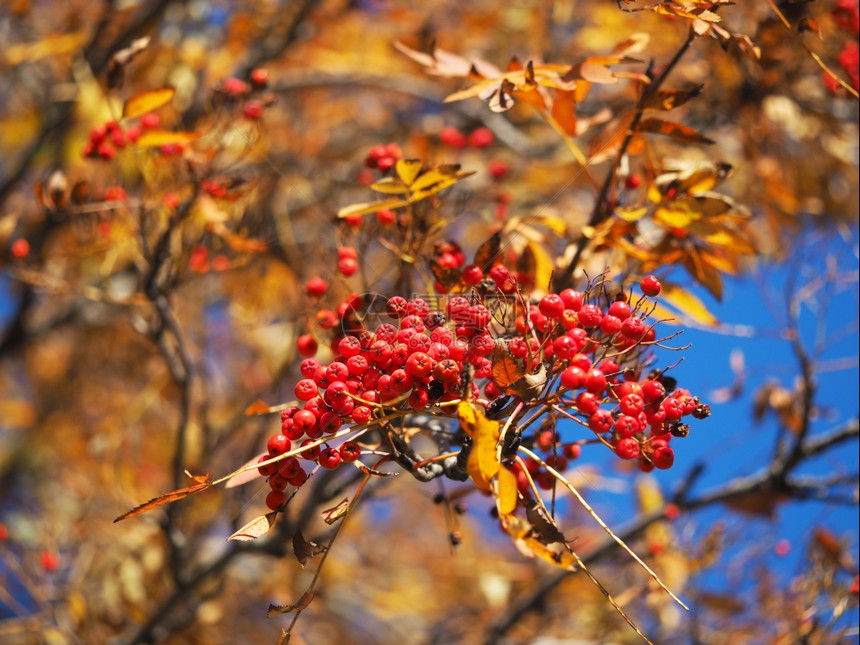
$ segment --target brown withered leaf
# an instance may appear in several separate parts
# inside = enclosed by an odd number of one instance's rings
[[[841,541],[832,532],[825,528],[821,527],[816,527],[813,531],[813,545],[821,549],[833,563],[841,567],[849,574],[857,574],[857,565],[852,556]]]
[[[802,33],[806,31],[810,31],[816,34],[820,40],[824,40],[821,31],[820,26],[817,20],[811,17],[806,16],[800,20],[797,27],[798,33]]]
[[[429,262],[431,271],[436,279],[444,288],[447,291],[456,285],[460,283],[461,277],[461,272],[457,269],[453,267],[446,267],[441,265],[434,259],[430,257]]]
[[[308,591],[301,597],[297,603],[290,605],[280,605],[270,604],[267,611],[267,617],[305,609],[313,599],[314,595],[312,591]]]
[[[766,517],[770,519],[774,519],[776,515],[776,509],[779,504],[789,500],[786,495],[770,491],[752,491],[742,495],[725,500],[724,504],[730,508],[751,515]]]
[[[152,499],[140,505],[121,515],[113,521],[116,522],[133,517],[153,509],[184,498],[190,495],[206,489],[211,486],[211,479],[209,474],[191,476],[196,483],[194,485],[173,491]]]
[[[228,537],[227,540],[246,541],[254,540],[268,532],[274,524],[278,513],[277,511],[273,511],[254,518],[241,528]]]
[[[538,539],[545,544],[549,544],[557,542],[566,543],[566,539],[554,522],[544,514],[542,508],[536,503],[529,506],[526,511],[527,518],[532,524],[533,531]]]
[[[696,597],[699,603],[709,608],[726,614],[733,615],[741,613],[745,609],[745,605],[734,595],[702,592]]]
[[[682,142],[692,143],[713,144],[715,141],[705,136],[696,130],[680,123],[652,118],[641,120],[638,130],[642,132],[647,132],[664,135]]]
[[[474,257],[474,264],[478,266],[485,272],[490,269],[499,257],[501,246],[501,235],[500,231],[496,231],[493,235],[479,246]]]
[[[321,514],[322,519],[328,524],[330,525],[343,517],[346,513],[349,507],[349,498],[345,498],[335,506],[325,510]]]
[[[704,88],[704,84],[700,84],[689,90],[659,90],[649,95],[644,102],[643,107],[647,109],[651,109],[670,110],[679,107],[700,94]]]
[[[301,530],[297,530],[292,539],[292,544],[295,555],[300,565],[303,567],[314,557],[326,551],[326,546],[318,544],[305,538]]]
[[[230,478],[225,484],[225,488],[232,488],[240,486],[262,477],[257,468],[241,472],[238,474]],[[244,464],[243,463],[242,469],[250,466],[256,466],[262,456],[271,457],[267,451],[259,454]]]
[[[151,40],[149,36],[133,40],[129,46],[114,53],[109,62],[107,77],[107,85],[109,89],[113,89],[121,87],[124,81],[126,66],[138,55],[148,47]]]

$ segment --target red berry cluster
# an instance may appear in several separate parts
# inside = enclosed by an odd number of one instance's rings
[[[122,149],[129,143],[134,143],[139,138],[144,125],[142,119],[140,124],[128,126],[123,130],[116,121],[111,120],[92,127],[89,138],[82,150],[82,155],[86,158],[93,159],[112,160],[116,155],[118,149]]]
[[[373,169],[375,168],[385,173],[394,167],[395,163],[402,158],[402,152],[400,146],[396,143],[390,143],[386,145],[381,144],[373,147],[366,156],[365,161],[367,168]]]
[[[258,120],[262,118],[265,108],[271,105],[274,101],[274,95],[270,93],[259,94],[268,87],[268,71],[263,68],[255,68],[249,75],[250,83],[234,77],[225,78],[215,87],[215,96],[226,104],[234,104],[238,101],[243,101],[242,110],[245,117],[250,120]]]
[[[375,318],[360,316],[367,299],[352,294],[334,310],[319,309],[317,323],[332,336],[328,342],[336,358],[325,366],[313,358],[318,343],[309,333],[299,339],[303,379],[296,384],[295,395],[304,405],[284,423],[299,430],[311,440],[345,427],[367,425],[381,409],[422,410],[464,397],[463,387],[471,388],[471,396],[488,406],[505,407],[507,394],[540,411],[552,405],[594,433],[591,443],[602,442],[623,459],[638,459],[642,470],[670,468],[674,460],[671,437],[687,435],[688,427],[682,421],[685,416],[707,417],[710,409],[659,371],[640,377],[647,358],[644,350],[657,339],[654,327],[645,322],[650,299],[662,290],[658,278],[647,275],[640,283],[641,297],[620,296],[604,307],[595,302],[602,297],[599,284],[584,293],[571,289],[545,295],[540,301],[523,307],[521,294],[505,297],[508,281],[516,291],[516,281],[502,265],[493,266],[482,280],[483,296],[477,291],[435,299],[391,297]],[[557,442],[551,434],[539,430],[522,439],[552,450],[551,461],[559,471],[580,454],[582,441]],[[464,262],[458,246],[444,242],[437,247],[437,258],[456,266]],[[307,283],[308,294],[317,299],[326,294],[327,284],[316,277]],[[451,409],[435,408],[441,416],[452,416]],[[330,451],[320,463],[331,468]],[[549,483],[548,472],[537,479]]]
[[[464,134],[457,128],[453,126],[445,126],[439,133],[439,139],[445,145],[455,148],[463,148],[469,145],[476,148],[484,148],[490,146],[494,141],[494,136],[491,130],[485,127],[480,127],[472,131],[468,136]]]

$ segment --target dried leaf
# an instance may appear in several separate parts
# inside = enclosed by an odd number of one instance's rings
[[[257,468],[241,472],[227,480],[225,484],[225,488],[234,488],[250,482],[262,477]],[[242,468],[256,465],[262,456],[270,457],[267,451],[256,456],[244,464],[243,464]]]
[[[451,288],[460,283],[461,279],[461,271],[453,267],[443,266],[438,263],[435,259],[431,258],[429,260],[431,271],[435,278],[442,286],[448,292]]]
[[[138,55],[147,48],[150,42],[151,38],[147,36],[132,41],[129,46],[114,53],[109,61],[107,77],[107,84],[109,89],[114,89],[119,87],[123,84],[126,66]]]
[[[500,231],[496,231],[491,237],[480,245],[475,254],[474,263],[485,271],[489,270],[499,258],[501,246],[501,235]]]
[[[191,486],[173,491],[152,499],[145,503],[138,506],[116,518],[114,522],[130,518],[153,509],[184,498],[190,495],[206,489],[211,486],[211,480],[209,474],[193,476],[191,477],[196,483]]]
[[[276,510],[257,517],[256,517],[231,535],[227,540],[247,541],[254,540],[268,532],[274,524],[278,513]]]
[[[811,31],[817,35],[820,40],[824,40],[818,21],[812,17],[806,16],[799,21],[797,29],[799,34],[805,31]]]
[[[274,615],[289,613],[293,611],[300,611],[305,609],[313,599],[314,595],[312,591],[308,591],[300,598],[298,602],[292,605],[280,605],[270,604],[267,611],[267,617],[270,617]]]
[[[345,498],[335,506],[325,510],[321,514],[322,519],[328,524],[330,525],[343,517],[346,513],[349,507],[349,498]]]
[[[776,509],[779,504],[789,500],[786,495],[770,491],[750,491],[738,496],[729,498],[724,501],[724,504],[730,508],[751,515],[758,516],[762,516],[772,520],[776,517]]]
[[[573,136],[578,135],[577,124],[577,119],[575,110],[576,102],[576,96],[574,91],[557,90],[553,102],[551,112],[552,117],[559,125],[566,134]]]
[[[175,94],[175,88],[169,86],[150,90],[139,93],[132,96],[124,103],[122,117],[124,118],[134,118],[152,111],[170,102]]]
[[[295,556],[302,567],[305,567],[308,562],[317,555],[326,551],[326,547],[318,544],[312,541],[307,540],[303,535],[302,530],[297,530],[292,539],[292,544]]]
[[[713,144],[715,141],[703,135],[696,130],[688,126],[675,122],[651,118],[641,120],[638,130],[642,132],[647,132],[664,135],[683,142],[692,143]]]
[[[701,93],[704,87],[703,83],[689,90],[660,90],[648,95],[644,103],[643,107],[647,109],[658,109],[668,111],[676,108],[684,104]]]

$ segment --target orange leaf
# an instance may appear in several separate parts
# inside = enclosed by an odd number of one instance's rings
[[[556,91],[551,113],[553,118],[567,134],[573,136],[577,135],[577,120],[575,111],[576,101],[575,93],[571,91],[556,90]]]
[[[154,89],[139,93],[132,96],[124,103],[122,117],[124,118],[134,118],[152,111],[170,102],[175,93],[175,89],[168,86]]]
[[[267,533],[274,524],[277,515],[277,511],[273,511],[266,514],[256,517],[231,535],[227,540],[247,541],[256,539]]]
[[[259,399],[245,409],[245,415],[250,416],[254,415],[267,414],[271,412],[270,406],[269,406],[264,402],[260,399]]]
[[[644,103],[644,108],[658,109],[667,111],[678,107],[684,104],[691,99],[699,95],[705,86],[701,84],[690,90],[660,90],[649,95]]]
[[[688,126],[675,122],[652,118],[641,120],[639,127],[639,131],[664,135],[680,141],[691,143],[713,144],[715,141],[703,135],[696,130]]]
[[[153,509],[184,498],[192,494],[206,489],[211,486],[211,480],[208,474],[191,477],[197,482],[191,486],[173,491],[152,499],[145,503],[140,505],[116,518],[114,522],[130,518]]]

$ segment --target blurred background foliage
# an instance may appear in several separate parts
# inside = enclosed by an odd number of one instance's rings
[[[297,378],[295,340],[313,320],[312,304],[301,287],[309,277],[323,274],[343,296],[355,287],[332,269],[337,246],[357,239],[335,216],[340,207],[372,199],[360,176],[368,149],[380,143],[398,142],[408,156],[478,171],[444,199],[447,234],[472,251],[506,214],[543,213],[575,231],[587,223],[605,163],[582,173],[552,129],[526,104],[496,115],[478,100],[443,103],[445,96],[466,86],[462,79],[434,78],[393,47],[394,40],[426,52],[430,46],[505,68],[510,58],[571,64],[601,54],[635,32],[650,35],[637,70],[667,64],[687,36],[687,21],[602,1],[426,2],[27,1],[14,0],[0,8],[0,321],[0,640],[5,643],[274,643],[286,620],[264,618],[267,603],[295,603],[313,574],[290,556],[289,538],[297,527],[320,542],[330,532],[317,513],[343,496],[344,476],[322,479],[265,542],[227,546],[224,539],[263,508],[263,485],[217,489],[121,525],[110,522],[134,504],[186,483],[181,470],[222,474],[257,456],[273,420],[243,415],[253,400],[287,401]],[[766,0],[721,7],[722,25],[761,48],[758,61],[738,44],[698,38],[672,73],[668,85],[682,90],[704,84],[703,92],[672,115],[715,141],[710,147],[655,140],[631,169],[652,180],[660,159],[731,164],[734,172],[720,189],[753,213],[747,232],[758,253],[742,270],[795,257],[813,233],[847,238],[847,296],[831,306],[856,309],[856,242],[858,207],[857,100],[826,77],[808,49],[856,89],[856,2],[782,2],[779,7],[792,26],[813,18],[815,29],[786,29]],[[488,502],[470,497],[465,516],[433,501],[440,489],[400,477],[380,483],[348,523],[322,574],[321,588],[293,639],[310,643],[628,643],[638,639],[583,576],[548,579],[544,565],[520,557],[487,518]],[[698,594],[692,617],[683,617],[616,553],[594,566],[644,630],[662,643],[836,643],[856,636],[856,531],[847,545],[809,528],[809,550],[794,582],[778,587],[753,555],[743,565],[757,574],[755,607],[743,607],[732,596]],[[124,145],[108,159],[83,155],[94,127],[119,117],[129,97],[164,85],[176,88],[172,101],[154,110],[163,131],[196,133],[179,155]],[[698,528],[695,538],[661,521],[631,544],[648,555],[669,585],[683,589],[694,572],[724,567],[723,546],[746,538]],[[632,84],[595,86],[577,116],[599,123],[578,140],[585,151],[599,136],[602,110],[614,117],[637,100]],[[269,71],[261,118],[251,118],[224,90],[225,78],[247,79],[257,67]],[[489,148],[453,147],[439,140],[446,125],[467,133],[486,126],[495,139]],[[576,550],[586,552],[602,538],[582,512],[566,507],[564,526],[576,526]],[[166,236],[166,255],[154,263],[152,250],[185,204],[192,205],[182,228]],[[178,350],[158,306],[164,296],[185,342]],[[386,266],[385,249],[369,244],[367,266]],[[117,78],[116,52],[140,47]],[[629,496],[647,494],[650,480],[621,484]],[[843,462],[856,478],[856,443],[848,443]],[[584,466],[583,486],[600,480],[601,468]],[[363,286],[378,289],[388,278],[372,272]],[[853,633],[840,618],[853,604]],[[463,535],[455,549],[448,539],[453,529]],[[856,317],[847,334],[856,351]],[[177,433],[181,430],[184,448],[177,463]]]

